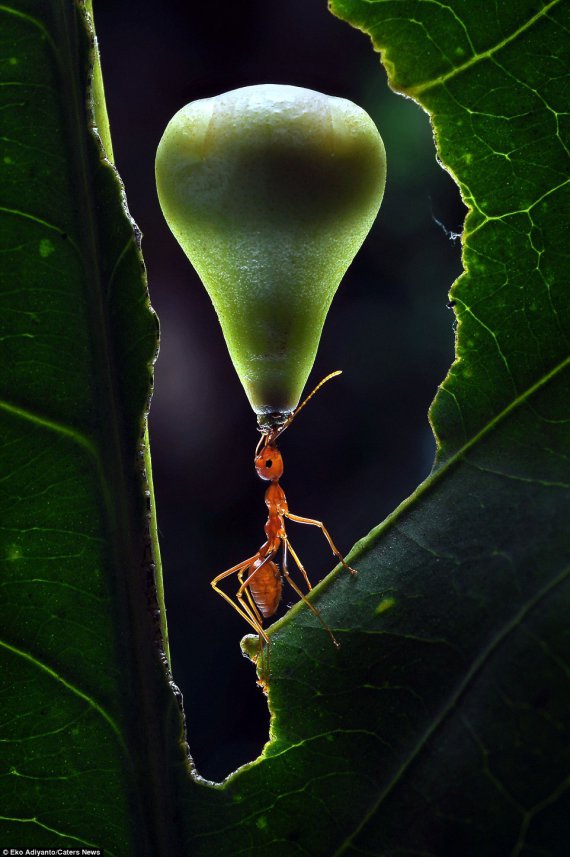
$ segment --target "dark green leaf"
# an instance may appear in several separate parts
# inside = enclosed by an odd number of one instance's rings
[[[162,776],[152,757],[164,729],[147,706],[146,696],[157,695],[160,672],[153,658],[154,621],[147,607],[152,577],[142,455],[143,415],[149,397],[151,364],[157,345],[156,321],[149,308],[138,247],[113,167],[105,159],[86,106],[87,79],[94,56],[82,9],[71,2],[17,2],[1,8],[2,135],[0,360],[2,368],[0,407],[2,609],[0,643],[2,690],[0,845],[38,848],[104,844],[108,854],[135,853],[142,843],[158,841],[162,834],[152,820]]]

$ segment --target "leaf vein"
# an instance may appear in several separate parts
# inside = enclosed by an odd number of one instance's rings
[[[478,63],[486,59],[491,59],[493,55],[501,50],[517,39],[522,34],[537,23],[542,18],[547,17],[547,14],[551,9],[559,4],[560,0],[552,0],[512,33],[511,35],[506,37],[492,47],[484,51],[477,53],[468,60],[450,71],[431,80],[406,89],[406,93],[415,97],[439,85],[443,85],[449,80],[454,78]]]
[[[98,702],[89,695],[68,681],[49,666],[30,654],[18,648],[3,640],[0,640],[0,646],[12,654],[24,659],[62,685],[73,694],[84,701],[95,711],[101,716],[110,727],[117,738],[118,742],[126,754],[127,750],[119,728],[117,724],[111,716]]]
[[[5,401],[0,401],[0,409],[15,416],[19,417],[43,428],[45,428],[71,439],[86,450],[99,462],[99,455],[93,442],[90,438],[75,429],[53,420],[41,416],[29,410],[9,403]]]

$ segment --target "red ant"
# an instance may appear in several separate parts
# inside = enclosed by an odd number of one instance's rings
[[[260,638],[260,646],[270,641],[262,626],[263,620],[274,615],[282,597],[282,581],[279,567],[274,560],[282,545],[282,574],[297,594],[322,624],[337,648],[339,643],[317,609],[306,597],[290,576],[288,568],[288,555],[290,554],[301,573],[310,591],[312,587],[305,569],[290,542],[285,529],[285,518],[300,523],[320,527],[333,553],[344,567],[353,575],[357,572],[348,565],[334,544],[328,531],[322,522],[290,513],[283,488],[278,484],[284,469],[282,456],[276,445],[277,439],[325,382],[342,373],[338,370],[326,376],[303,402],[283,420],[274,419],[269,425],[261,428],[262,435],[255,450],[254,463],[257,474],[262,480],[271,482],[265,491],[265,502],[268,508],[268,517],[265,526],[266,541],[253,556],[218,575],[211,582],[212,588],[226,600],[253,629]],[[218,582],[236,573],[240,584],[234,600],[218,587]],[[260,683],[265,690],[267,684],[263,678]]]

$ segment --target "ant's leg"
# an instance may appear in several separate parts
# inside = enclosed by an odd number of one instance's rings
[[[247,592],[247,588],[252,579],[256,576],[260,569],[264,566],[266,562],[272,560],[275,555],[276,551],[272,551],[264,557],[263,561],[254,571],[250,573],[246,580],[242,582],[240,587],[237,593],[237,598],[241,600],[242,599],[243,591],[246,590]],[[254,561],[259,558],[262,558],[258,555],[254,559]]]
[[[309,580],[305,569],[300,560],[298,556],[294,550],[287,536],[285,536],[284,543],[288,548],[297,566],[301,572],[307,584],[309,590],[312,590],[312,586]],[[284,554],[286,549],[284,546]]]
[[[243,578],[245,572],[249,570],[247,566],[238,572],[238,579],[240,583],[240,587],[236,596],[244,609],[252,615],[261,628],[263,620],[255,603],[251,594],[248,584],[255,575],[261,566],[254,570],[244,582]],[[268,691],[268,682],[270,674],[269,667],[269,641],[267,635],[259,635],[258,652],[255,661],[257,665],[259,677],[257,683],[267,696]],[[265,561],[269,560],[276,553],[274,552],[267,557]],[[248,604],[243,601],[243,592],[245,594]]]
[[[255,619],[262,625],[263,620],[252,597],[252,596],[248,586],[244,591],[249,605],[249,612],[253,614]],[[240,589],[243,582],[243,576],[246,569],[242,569],[237,575],[240,585]]]
[[[256,634],[262,637],[266,642],[270,642],[260,623],[255,620],[253,616],[249,615],[242,600],[241,605],[233,601],[231,597],[218,587],[219,582],[232,574],[241,572],[252,565],[259,555],[257,554],[243,562],[240,563],[217,576],[211,581],[212,588],[227,601],[240,616],[252,627]]]
[[[333,553],[344,567],[353,575],[357,574],[357,571],[348,565],[334,544],[331,537],[323,523],[319,521],[299,516],[286,511],[284,514],[287,518],[296,522],[315,526],[321,529],[330,546]]]
[[[212,583],[213,589],[226,600],[241,617],[249,624],[256,634],[263,638],[265,642],[269,642],[269,639],[261,626],[243,609],[239,606],[224,592]]]
[[[239,604],[245,613],[250,616],[254,623],[260,627],[263,627],[263,619],[258,610],[248,588],[245,591],[246,600],[244,600],[242,596],[239,596]],[[238,579],[242,582],[243,572],[238,575]],[[262,636],[260,634],[260,647],[262,644]],[[263,639],[267,639],[266,638],[264,633]]]
[[[282,571],[285,578],[300,598],[312,612],[330,636],[331,640],[337,649],[341,646],[334,636],[330,628],[317,609],[306,597],[290,576],[288,571],[287,558],[288,547],[300,569],[301,568],[292,549],[287,536],[283,536],[283,554]]]
[[[248,587],[250,582],[258,573],[263,566],[275,556],[275,551],[272,551],[264,557],[262,561],[249,575],[244,582],[242,573],[238,576],[241,584],[236,594],[237,599],[244,612],[251,613],[249,606],[244,600],[244,592],[249,603],[253,603],[253,599]],[[261,629],[262,620],[256,607],[255,612],[260,619],[255,621]],[[269,639],[266,633],[262,629],[262,635],[264,640],[269,644]],[[254,561],[261,558],[259,552]],[[259,551],[264,550],[265,545]]]

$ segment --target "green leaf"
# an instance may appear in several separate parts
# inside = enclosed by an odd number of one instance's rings
[[[438,461],[430,478],[350,555],[360,574],[334,573],[314,592],[320,609],[343,644],[337,652],[307,609],[299,605],[272,629],[271,675],[272,738],[261,761],[237,772],[221,789],[191,781],[180,741],[180,719],[161,669],[149,529],[139,453],[156,333],[141,276],[138,250],[112,166],[105,161],[83,106],[92,49],[80,9],[71,3],[20,1],[0,8],[3,23],[2,302],[1,495],[2,617],[1,846],[60,847],[91,843],[115,855],[318,855],[559,856],[569,842],[568,634],[568,300],[563,289],[567,184],[568,3],[483,5],[472,0],[445,5],[404,0],[335,0],[334,10],[374,36],[395,86],[420,101],[432,116],[440,158],[456,177],[470,210],[464,236],[464,275],[452,289],[458,320],[457,358],[434,403],[431,416],[439,441]],[[99,84],[99,126],[105,127]]]
[[[150,392],[151,366],[157,346],[157,325],[148,303],[138,245],[114,169],[105,156],[86,107],[86,82],[95,59],[82,8],[71,2],[18,2],[1,6],[2,137],[0,362],[3,368],[0,401],[1,474],[0,504],[2,725],[0,747],[0,843],[4,846],[57,847],[104,844],[107,854],[134,853],[162,836],[153,818],[163,775],[152,754],[162,746],[165,725],[148,706],[147,698],[159,698],[164,682],[153,647],[160,630],[146,604],[154,609],[150,555],[151,529],[145,499],[143,419]]]

